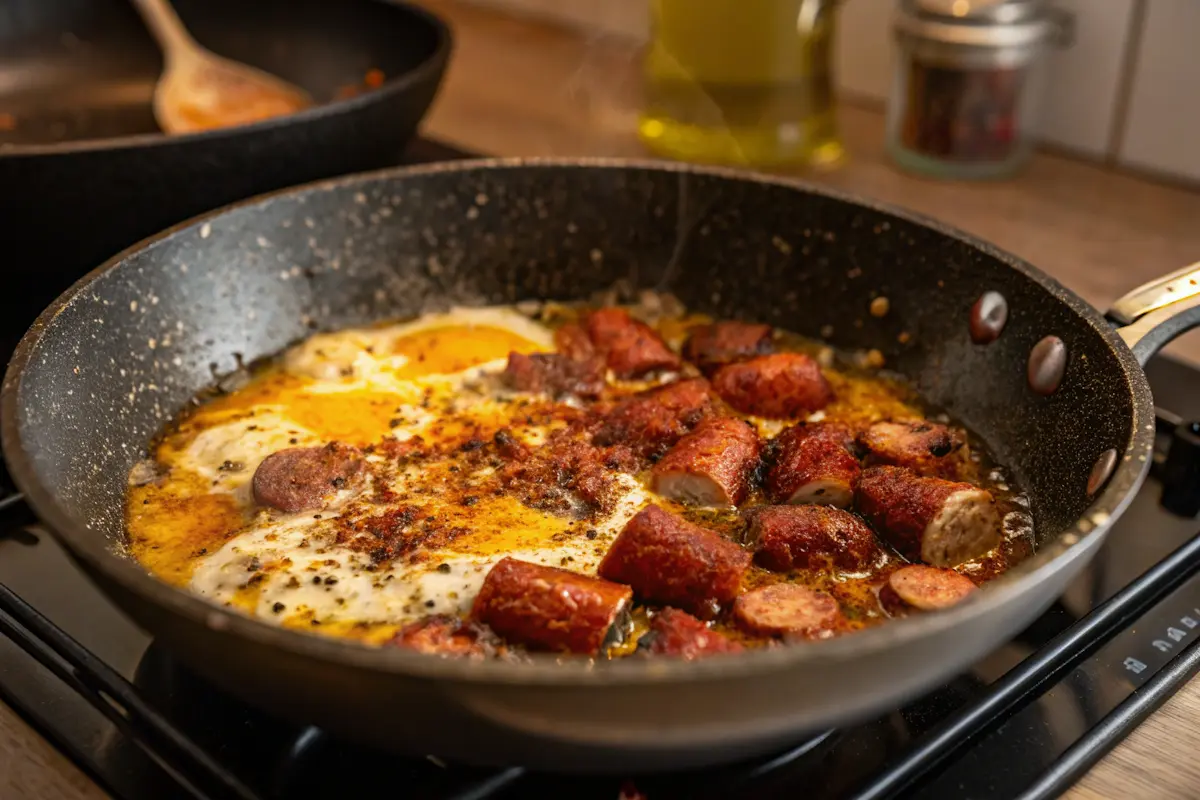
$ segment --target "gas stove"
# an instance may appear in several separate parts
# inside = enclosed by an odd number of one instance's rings
[[[295,800],[335,797],[484,798],[551,797],[668,800],[739,797],[878,798],[1038,798],[1058,795],[1196,672],[1200,660],[1200,421],[1200,370],[1161,356],[1147,368],[1158,407],[1159,443],[1152,475],[1113,530],[1096,560],[1049,611],[1009,642],[939,689],[871,722],[809,737],[788,751],[744,764],[686,773],[608,778],[539,774],[522,768],[484,769],[382,753],[345,743],[314,727],[276,720],[221,693],[176,662],[101,595],[36,521],[6,479],[0,497],[0,696],[115,797]],[[417,139],[406,158],[413,163],[468,155],[436,143]]]

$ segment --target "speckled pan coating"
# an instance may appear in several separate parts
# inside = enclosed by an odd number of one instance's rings
[[[1137,362],[1100,314],[1043,274],[1008,254],[930,221],[802,185],[719,170],[621,162],[493,161],[424,166],[329,182],[253,201],[178,227],[124,253],[77,284],[42,316],[22,343],[6,377],[3,399],[4,448],[16,480],[75,555],[135,617],[204,673],[263,705],[400,749],[420,749],[492,763],[522,762],[562,769],[690,766],[762,752],[816,728],[878,712],[954,673],[1039,614],[1083,566],[1146,473],[1154,423],[1149,389]],[[217,376],[279,350],[310,333],[464,303],[505,303],[536,298],[577,299],[614,286],[667,289],[698,311],[781,326],[849,348],[876,348],[934,402],[949,407],[987,440],[1002,462],[1013,465],[1032,496],[1041,554],[962,606],[818,644],[685,662],[499,664],[434,659],[303,636],[240,617],[155,581],[122,554],[121,504],[127,471],[153,434]],[[1051,396],[1037,396],[1025,380],[1030,349],[1051,333],[1065,341],[1069,361],[1061,387]],[[1009,320],[998,339],[984,346],[971,341],[971,308],[984,291],[998,291],[1008,300]],[[1120,456],[1112,478],[1092,502],[1087,481],[1098,456],[1112,447]],[[454,736],[400,725],[389,714],[440,721]],[[890,301],[882,318],[870,314],[871,301],[883,295]],[[203,663],[216,646],[225,649],[221,669]],[[288,693],[302,683],[321,690]]]

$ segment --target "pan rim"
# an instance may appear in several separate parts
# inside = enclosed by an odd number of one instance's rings
[[[9,364],[0,393],[0,436],[13,478],[40,519],[77,560],[143,600],[227,635],[289,652],[297,657],[394,675],[477,684],[524,686],[631,686],[750,677],[795,667],[837,663],[849,657],[864,657],[966,625],[1007,604],[1057,568],[1061,560],[1081,557],[1100,545],[1113,521],[1125,510],[1148,473],[1154,437],[1153,406],[1149,384],[1136,358],[1099,311],[1030,263],[958,229],[912,211],[803,181],[724,167],[688,165],[652,159],[537,157],[475,159],[388,168],[323,180],[255,196],[191,218],[126,248],[75,282],[42,312],[21,340]],[[1063,301],[1111,345],[1132,396],[1131,434],[1120,455],[1117,469],[1079,521],[965,603],[942,612],[895,620],[845,637],[689,661],[670,659],[627,659],[599,663],[580,657],[535,656],[532,663],[445,659],[395,648],[382,648],[280,628],[230,610],[153,577],[132,560],[114,555],[108,542],[65,513],[38,479],[22,439],[19,400],[24,369],[56,316],[86,290],[91,283],[133,255],[232,211],[264,205],[274,198],[309,194],[445,172],[530,168],[615,169],[698,174],[778,186],[868,208],[929,229],[962,242],[1017,271]]]
[[[454,47],[453,35],[447,23],[431,11],[406,0],[373,0],[384,5],[396,7],[429,26],[435,40],[434,48],[428,57],[409,70],[385,81],[379,88],[356,96],[317,104],[301,111],[245,124],[172,135],[159,131],[101,138],[80,139],[66,142],[11,145],[0,148],[0,160],[30,159],[98,152],[118,152],[155,149],[177,145],[183,147],[272,131],[290,125],[305,125],[359,110],[406,91],[430,78],[432,74],[443,70]]]

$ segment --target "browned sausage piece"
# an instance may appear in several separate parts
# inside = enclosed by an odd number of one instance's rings
[[[572,360],[582,362],[598,361],[603,362],[596,350],[587,331],[579,323],[567,323],[556,329],[554,337],[557,351]]]
[[[363,462],[361,451],[354,447],[335,442],[322,446],[289,448],[272,453],[259,464],[252,479],[252,491],[256,503],[288,512],[322,509],[340,490],[352,488],[361,482]]]
[[[880,601],[884,608],[893,613],[902,613],[909,608],[924,611],[945,609],[957,604],[979,588],[970,579],[952,570],[921,565],[909,565],[892,572],[886,584],[880,589]]]
[[[633,319],[625,310],[617,308],[605,308],[589,313],[585,319],[585,324],[593,345],[605,356],[608,368],[619,378],[637,378],[656,371],[679,369],[681,363],[679,358],[655,331],[643,322]]]
[[[796,569],[825,570],[831,565],[846,571],[863,570],[879,556],[880,550],[873,533],[861,519],[847,511],[827,506],[766,506],[750,509],[744,514],[749,523],[747,542],[755,551],[754,560],[764,568],[780,573]]]
[[[973,485],[920,476],[906,468],[884,466],[865,469],[860,477],[857,490],[857,508],[877,532],[907,558],[938,566],[952,567],[985,554],[1000,542],[1002,521],[991,493]]]
[[[867,452],[868,464],[907,467],[922,475],[957,480],[963,474],[963,467],[968,463],[969,451],[965,437],[961,431],[939,424],[923,420],[877,421],[859,435],[859,443]]]
[[[728,506],[740,503],[748,492],[752,474],[758,462],[761,448],[757,433],[752,426],[744,421],[728,417],[709,417],[681,439],[652,470],[651,484],[653,491],[664,497],[683,503],[707,506]]]
[[[852,441],[849,431],[842,425],[820,423],[809,425],[797,425],[782,431],[771,443],[771,463],[765,482],[767,493],[773,504],[825,504],[844,508],[851,505],[855,486],[860,472],[859,460],[847,449]]]
[[[811,639],[826,638],[844,627],[845,621],[838,603],[830,594],[798,585],[781,583],[768,586],[740,595],[734,605],[734,617],[739,626],[748,633],[757,636],[792,636]]]
[[[723,321],[712,324],[694,326],[689,329],[689,335],[683,347],[683,357],[707,374],[726,364],[769,353],[773,351],[772,328],[768,325],[729,321]]]
[[[795,353],[777,353],[723,366],[713,376],[713,386],[717,394],[731,406],[740,412],[767,418],[795,418],[822,409],[833,400],[834,394],[815,360],[806,355]]]
[[[393,646],[445,657],[467,657],[479,659],[503,654],[505,648],[492,631],[479,624],[465,621],[453,615],[430,615],[407,625],[400,630],[391,642]]]
[[[700,377],[671,383],[632,395],[623,401],[607,415],[592,440],[599,446],[626,445],[643,457],[656,459],[699,423],[710,411],[712,401],[708,382]]]
[[[473,605],[472,618],[486,625],[510,642],[522,644],[532,649],[595,655],[605,646],[618,642],[622,637],[632,594],[630,587],[562,569],[540,565],[507,557],[494,565],[486,577]]]
[[[657,613],[651,621],[649,631],[638,640],[638,652],[653,656],[664,655],[690,660],[716,653],[740,652],[744,649],[741,645],[722,634],[709,628],[707,624],[681,610],[667,607]]]
[[[633,517],[610,547],[598,569],[598,574],[609,580],[629,585],[640,598],[652,602],[678,607],[702,619],[714,619],[722,606],[734,600],[740,589],[743,574],[749,565],[751,556],[736,544],[713,532],[692,524],[651,505]]]
[[[566,395],[573,395],[584,398],[595,398],[601,394],[605,386],[602,365],[597,361],[577,361],[557,353],[537,353],[528,355],[511,352],[503,377],[508,385],[517,390],[534,393],[544,393],[556,398]]]

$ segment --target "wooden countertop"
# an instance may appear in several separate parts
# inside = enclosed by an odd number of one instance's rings
[[[928,213],[991,241],[1033,262],[1100,307],[1142,282],[1200,259],[1200,194],[1111,172],[1101,167],[1049,155],[1037,157],[1027,172],[1011,182],[982,185],[940,183],[908,177],[894,170],[883,156],[882,118],[877,112],[844,107],[840,123],[852,159],[837,172],[812,177],[822,183]],[[478,151],[506,155],[644,155],[632,132],[638,97],[637,54],[618,41],[585,37],[446,0],[422,0],[454,25],[458,46],[445,86],[424,127],[425,133]],[[1191,799],[1200,796],[1200,724],[1200,681],[1193,681],[1126,739],[1066,795],[1071,800]],[[106,795],[5,705],[0,704],[0,799],[89,800]],[[1200,334],[1192,334],[1173,345],[1171,352],[1200,364]]]

